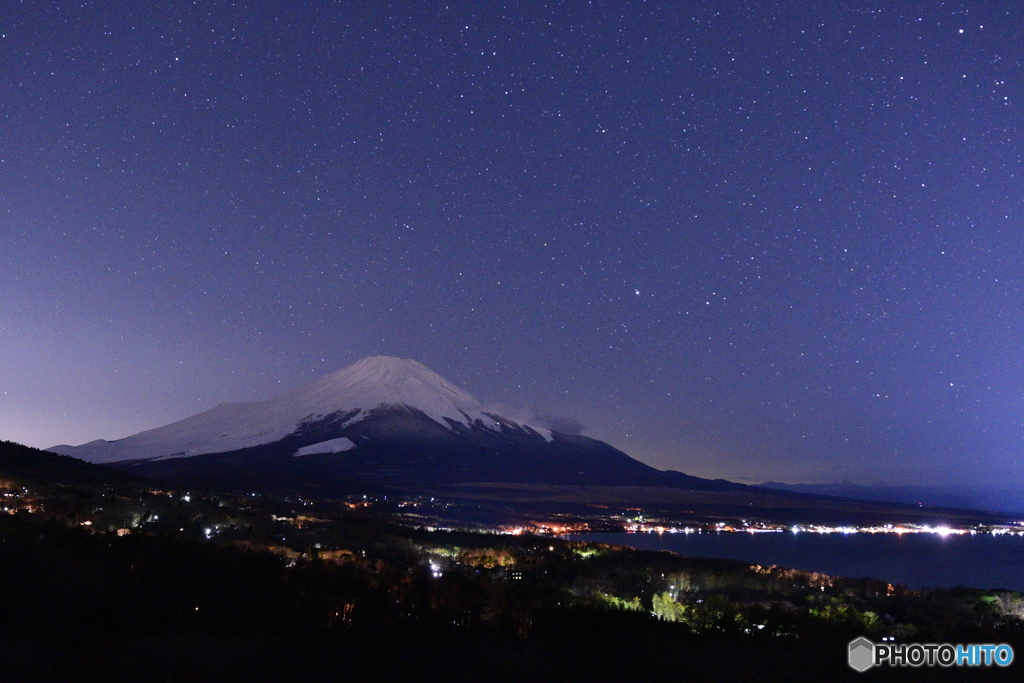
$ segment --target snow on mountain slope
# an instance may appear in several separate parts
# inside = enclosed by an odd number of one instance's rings
[[[300,456],[331,453],[340,453],[351,449],[355,447],[355,443],[345,437],[339,437],[302,447],[295,451],[294,456]]]
[[[114,441],[97,440],[76,447],[63,445],[52,447],[50,451],[100,463],[140,459],[183,457],[229,451],[275,442],[297,431],[302,424],[331,415],[346,414],[345,425],[365,418],[369,411],[382,406],[406,406],[422,412],[450,430],[455,425],[469,426],[475,424],[500,432],[501,423],[482,411],[480,401],[416,361],[384,356],[376,356],[363,359],[346,368],[268,400],[248,403],[226,403],[183,420]],[[548,430],[528,428],[550,440]]]

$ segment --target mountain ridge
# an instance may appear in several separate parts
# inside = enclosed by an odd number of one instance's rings
[[[349,488],[356,482],[403,489],[481,481],[514,483],[666,486],[714,490],[747,489],[744,485],[655,469],[602,441],[519,422],[487,410],[475,397],[414,360],[375,355],[264,401],[223,404],[188,418],[115,441],[93,441],[78,447],[58,446],[48,450],[144,475],[225,486],[253,486],[265,481],[288,484],[293,489],[337,490]]]

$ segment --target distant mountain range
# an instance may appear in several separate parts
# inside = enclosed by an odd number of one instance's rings
[[[328,494],[368,485],[404,489],[476,482],[534,484],[668,487],[710,491],[744,491],[750,487],[721,480],[706,480],[678,472],[657,470],[598,440],[519,422],[486,410],[475,398],[416,361],[376,355],[269,400],[247,403],[226,403],[192,417],[115,441],[96,440],[79,446],[58,445],[48,450],[147,476],[218,487],[243,488],[268,486]]]
[[[835,496],[873,501],[966,509],[1024,513],[1024,487],[1010,484],[1000,485],[937,485],[933,486],[911,485],[893,486],[881,484],[871,485],[859,485],[848,482],[836,482],[829,484],[789,484],[769,481],[759,485],[764,488],[819,495]]]

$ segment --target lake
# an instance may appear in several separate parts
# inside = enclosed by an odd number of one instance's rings
[[[987,589],[1001,588],[1024,591],[1024,536],[979,534],[943,536],[929,533],[901,534],[882,533],[822,534],[805,532],[757,533],[600,533],[573,535],[566,538],[629,546],[646,550],[668,550],[685,556],[729,558],[764,565],[776,565],[855,578],[868,577],[883,579],[912,588],[965,586]]]

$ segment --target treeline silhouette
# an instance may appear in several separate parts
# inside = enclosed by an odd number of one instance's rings
[[[9,441],[0,441],[0,479],[12,479],[49,484],[59,483],[63,485],[109,485],[140,484],[142,480],[127,473],[87,462],[73,457],[60,455]]]

